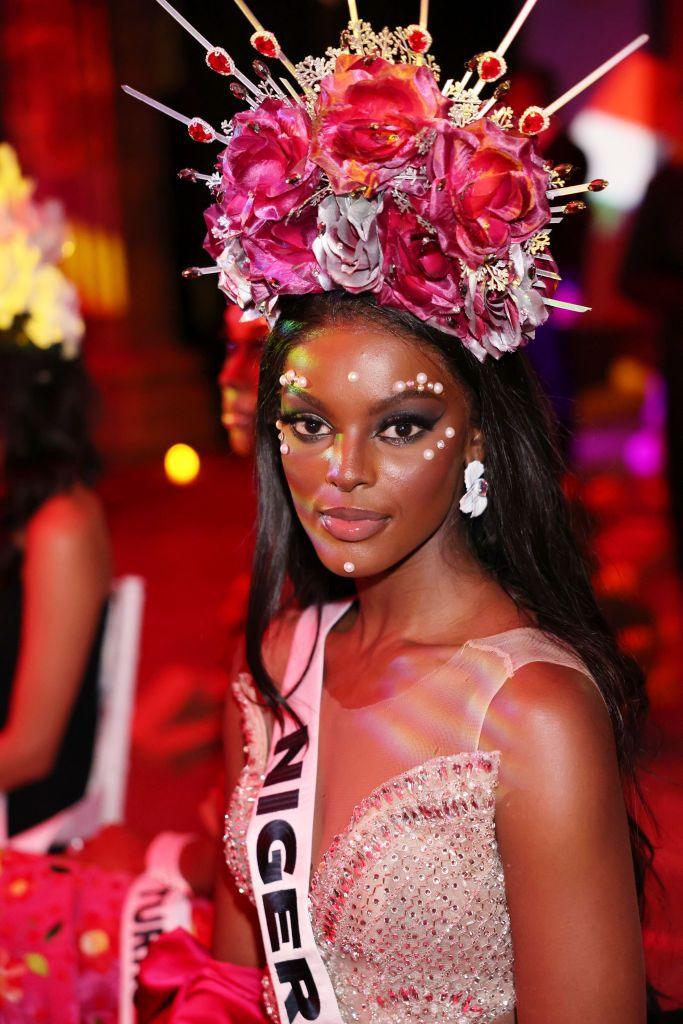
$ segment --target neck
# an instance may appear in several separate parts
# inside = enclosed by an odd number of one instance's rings
[[[485,571],[470,552],[465,538],[461,536],[455,544],[441,529],[414,553],[397,566],[380,576],[358,580],[358,625],[363,648],[391,638],[427,643],[462,632],[468,634],[473,625],[489,617],[494,593],[497,604],[503,596],[499,586]]]

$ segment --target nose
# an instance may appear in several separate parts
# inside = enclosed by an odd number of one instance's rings
[[[326,474],[326,482],[344,492],[349,492],[360,486],[372,484],[372,471],[366,446],[360,438],[354,439],[352,435],[339,433],[335,437],[334,443],[328,450],[327,454],[328,462]]]

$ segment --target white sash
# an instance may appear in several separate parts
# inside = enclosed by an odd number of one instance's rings
[[[348,605],[326,605],[322,613],[319,639],[304,679],[287,700],[305,725],[301,728],[287,715],[284,730],[275,722],[266,773],[247,832],[247,848],[252,882],[267,961],[282,1024],[314,1020],[321,1024],[343,1024],[333,988],[314,939],[309,910],[309,893],[318,752],[318,731],[322,685],[323,638]],[[296,629],[285,680],[285,692],[296,683],[307,665],[315,630],[316,609],[307,609],[302,615]]]

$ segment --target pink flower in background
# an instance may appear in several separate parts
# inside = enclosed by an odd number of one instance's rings
[[[444,251],[453,256],[460,255],[469,266],[476,267],[492,257],[502,257],[512,244],[526,241],[550,220],[549,204],[545,194],[548,187],[548,173],[529,139],[501,129],[490,121],[482,120],[462,129],[449,124],[440,125],[435,142],[428,156],[428,173],[433,182],[428,217],[436,228]]]
[[[26,966],[20,961],[12,958],[5,949],[0,949],[0,1002],[17,1003],[22,999],[23,989],[20,981],[27,972]]]
[[[234,135],[221,157],[223,185],[227,199],[220,204],[228,218],[239,228],[250,230],[264,220],[280,220],[304,203],[314,192],[320,181],[320,172],[309,156],[311,124],[308,114],[300,106],[275,99],[266,99],[256,110],[240,112],[233,119]]]
[[[462,308],[462,298],[460,291],[460,268],[456,261],[444,255],[437,240],[425,227],[414,212],[401,212],[393,200],[386,204],[380,220],[380,233],[384,255],[384,282],[379,298],[379,302],[405,308],[422,320],[434,317],[451,317]]]
[[[433,73],[426,67],[391,63],[383,59],[343,54],[338,57],[335,72],[322,80],[314,121],[312,157],[327,174],[336,194],[342,194],[358,188],[374,190],[393,178],[418,154],[419,133],[436,119],[447,117],[449,103],[439,91]]]

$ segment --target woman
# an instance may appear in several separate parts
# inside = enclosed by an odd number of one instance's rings
[[[241,310],[231,303],[225,311],[226,356],[218,380],[221,393],[222,414],[221,419],[229,438],[231,449],[237,455],[250,456],[253,451],[259,364],[268,330],[267,323],[262,318],[244,323],[240,322]]]
[[[271,510],[260,526],[249,633],[252,672],[263,697],[278,705],[295,624],[286,616],[270,634],[263,661],[258,654],[270,609],[278,606],[285,563],[314,637],[317,609],[346,596],[319,637],[310,669],[324,672],[313,849],[313,915],[318,941],[334,943],[332,981],[349,1019],[400,1020],[400,1002],[382,1013],[372,996],[390,1001],[385,991],[415,987],[425,1000],[434,977],[433,997],[466,992],[457,1007],[464,1015],[468,998],[484,1009],[472,1019],[511,1021],[514,999],[522,1021],[643,1021],[644,984],[636,889],[618,766],[631,782],[636,720],[643,701],[639,675],[618,653],[595,607],[584,566],[571,536],[548,412],[522,356],[484,364],[412,318],[350,296],[296,300],[268,345],[263,367],[258,442],[262,508]],[[340,915],[330,890],[360,838],[373,841],[393,818],[364,806],[370,792],[405,773],[420,779],[424,765],[424,808],[413,825],[411,799],[405,799],[403,835],[393,835],[369,877],[383,879],[379,908],[364,876],[348,894],[358,907]],[[219,898],[216,952],[221,960],[256,965],[260,955],[248,906],[226,879]],[[474,460],[484,462],[492,496],[481,517],[466,518],[458,511],[463,468]],[[495,855],[489,815],[447,813],[448,803],[470,791],[496,803],[492,813],[500,856]],[[373,934],[363,923],[369,913],[385,914],[391,936],[381,957],[373,955]],[[474,749],[458,763],[474,761],[465,788],[459,778],[441,781],[440,768]],[[443,385],[443,393],[393,389],[422,372]],[[307,389],[277,388],[284,367],[309,378]],[[234,781],[240,772],[238,727],[233,715],[229,776]],[[287,454],[280,456],[272,422],[284,420]],[[437,911],[443,948],[434,955],[431,918]],[[427,870],[440,882],[438,895],[425,895]],[[472,889],[471,902],[459,907],[457,885]],[[403,937],[400,926],[407,913],[414,922]],[[419,848],[431,835],[434,844],[426,856]],[[450,918],[438,911],[447,894]],[[466,983],[469,974],[480,975],[479,987]],[[451,851],[460,840],[461,866]],[[514,948],[514,987],[509,930]]]
[[[410,1020],[494,1024],[643,1024],[647,1004],[638,908],[645,840],[635,822],[634,763],[645,702],[640,674],[619,652],[597,608],[569,521],[550,415],[520,349],[547,318],[558,276],[549,248],[549,229],[580,204],[553,199],[604,185],[567,187],[565,171],[545,165],[532,140],[550,121],[545,109],[531,107],[516,120],[481,91],[506,73],[504,51],[531,7],[527,4],[499,49],[474,57],[463,80],[440,86],[424,18],[422,24],[376,34],[353,15],[339,49],[297,65],[292,103],[258,60],[247,103],[220,137],[202,120],[186,121],[192,138],[223,141],[206,241],[224,292],[251,315],[268,315],[275,323],[262,360],[257,415],[258,524],[246,636],[246,673],[235,684],[236,707],[227,711],[226,873],[218,887],[213,961],[179,937],[153,951],[142,971],[141,1019],[263,1021],[258,986],[264,968],[265,1009],[273,1019],[402,1024]],[[279,42],[252,17],[254,46],[263,56],[281,57]],[[207,51],[209,67],[240,77],[224,50]]]
[[[91,488],[98,462],[89,432],[88,411],[89,387],[80,358],[64,358],[59,344],[44,350],[32,345],[9,345],[0,351],[0,461],[2,482],[0,552],[0,790],[8,795],[8,835],[19,834],[70,806],[83,796],[91,763],[96,721],[99,654],[111,575],[109,537],[100,501]]]

